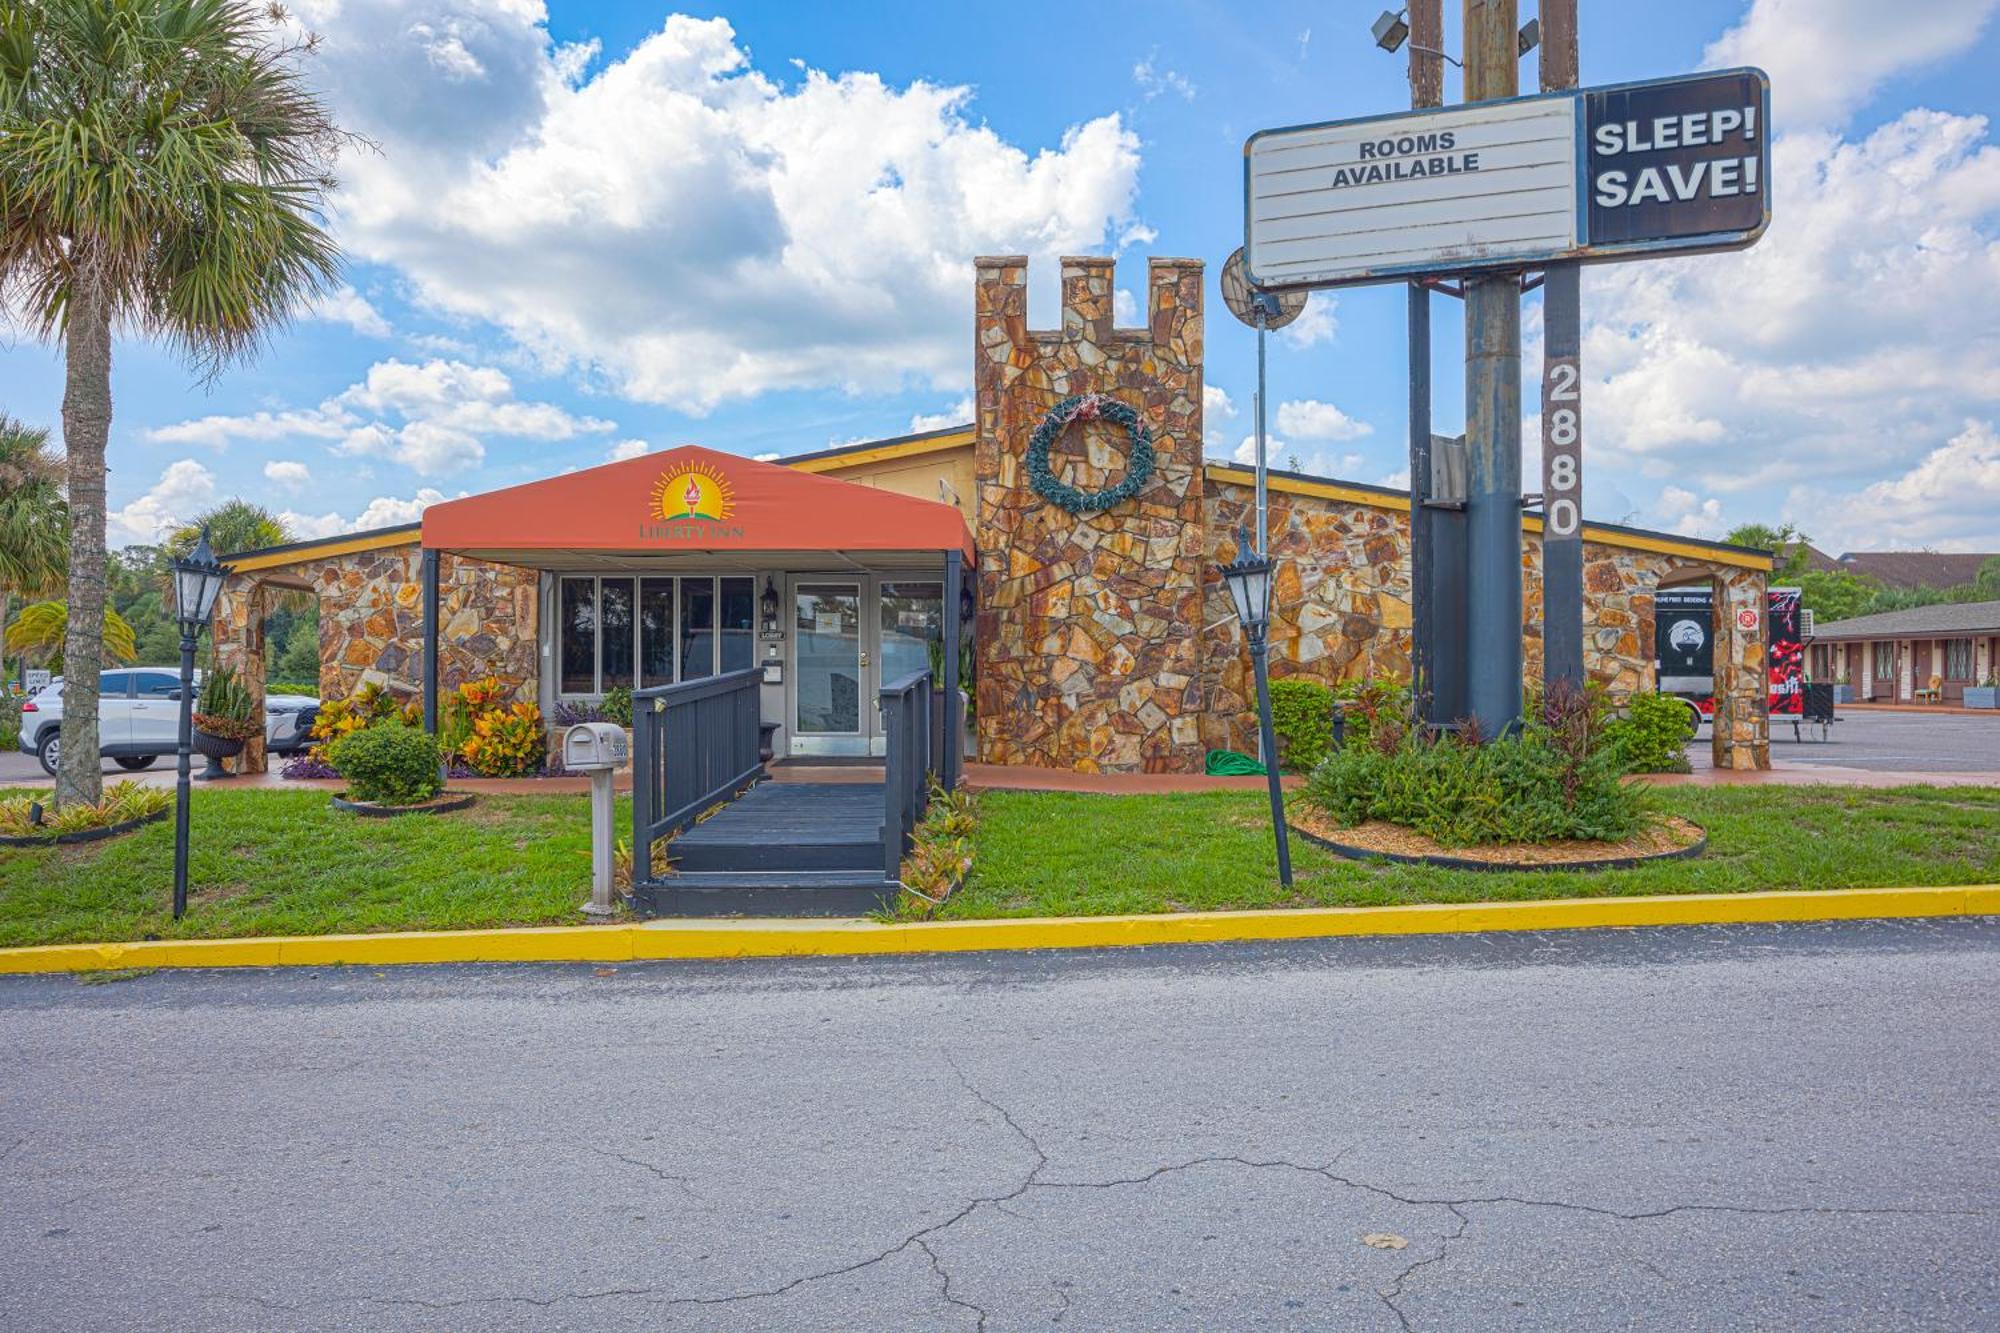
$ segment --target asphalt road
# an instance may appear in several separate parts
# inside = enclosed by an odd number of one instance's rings
[[[1113,1329],[1990,1328],[2000,1324],[2000,922],[1961,920],[1193,947],[1086,954],[740,964],[163,973],[92,986],[67,978],[0,978],[0,1327],[10,1330]]]

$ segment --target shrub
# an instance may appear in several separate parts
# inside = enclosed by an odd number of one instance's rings
[[[1312,772],[1301,800],[1343,826],[1376,819],[1412,828],[1447,846],[1629,838],[1639,828],[1644,812],[1642,793],[1623,784],[1619,757],[1604,738],[1597,711],[1588,696],[1574,691],[1543,705],[1518,734],[1482,744],[1467,736],[1433,738],[1383,715],[1367,744],[1350,744],[1337,751]]]
[[[1606,738],[1626,772],[1687,772],[1690,766],[1685,750],[1694,733],[1692,718],[1685,703],[1674,697],[1654,693],[1634,695],[1628,705],[1626,716],[1608,724]]]
[[[1409,686],[1400,682],[1366,679],[1343,682],[1334,688],[1334,697],[1343,703],[1343,721],[1344,743],[1350,745],[1364,745],[1370,742],[1379,722],[1391,722],[1398,733],[1407,728],[1414,699]]]
[[[374,683],[367,683],[347,699],[322,703],[309,736],[316,742],[314,756],[326,760],[326,746],[344,736],[379,724],[396,723],[409,728],[420,727],[422,719],[421,705],[415,701],[402,699]]]
[[[326,758],[349,784],[348,797],[353,800],[395,805],[417,804],[435,797],[442,790],[441,752],[434,736],[396,721],[352,730],[328,744]]]
[[[632,691],[629,687],[620,686],[607,690],[604,694],[600,710],[603,720],[629,729],[633,724],[633,704]]]
[[[1281,767],[1294,772],[1310,772],[1331,752],[1333,741],[1332,719],[1335,700],[1334,690],[1318,682],[1301,679],[1274,680],[1270,685],[1273,725]]]
[[[539,709],[535,704],[522,702],[505,709],[491,709],[476,716],[472,724],[472,733],[459,751],[465,761],[475,772],[487,777],[510,777],[529,776],[541,770],[546,760],[545,734]]]
[[[72,802],[53,808],[44,807],[40,824],[32,821],[38,798],[25,796],[0,802],[0,836],[17,837],[45,836],[50,837],[117,825],[163,810],[174,802],[172,789],[149,787],[127,779],[104,788],[102,799],[96,804]]]
[[[21,700],[0,694],[0,751],[10,751],[17,747],[20,735],[21,715]]]

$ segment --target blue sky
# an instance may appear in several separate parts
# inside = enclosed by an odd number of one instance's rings
[[[690,441],[751,455],[796,453],[966,418],[973,254],[1024,250],[1035,256],[1031,322],[1053,323],[1055,254],[1116,253],[1123,288],[1139,290],[1148,254],[1199,255],[1215,268],[1241,240],[1240,148],[1255,129],[1393,110],[1407,103],[1404,61],[1372,47],[1369,4],[654,5],[525,0],[301,0],[298,19],[326,39],[312,71],[345,121],[380,146],[344,158],[333,226],[351,256],[347,290],[210,386],[135,340],[116,350],[112,540],[148,540],[159,525],[236,494],[281,510],[301,537],[409,519],[426,502]],[[1748,254],[1598,268],[1586,280],[1586,508],[1590,515],[1712,537],[1740,521],[1792,519],[1833,550],[1924,546],[2000,550],[2000,151],[1992,143],[1996,0],[1939,0],[1920,11],[1863,0],[1694,0],[1668,5],[1583,0],[1583,79],[1596,84],[1745,62],[1770,70],[1777,127],[1773,232]],[[1399,481],[1404,445],[1403,294],[1384,287],[1321,295],[1293,335],[1273,340],[1271,396],[1279,459],[1365,482]],[[1255,339],[1223,313],[1210,288],[1208,449],[1228,457],[1249,432]],[[0,353],[0,407],[57,426],[61,367],[53,352],[16,333]],[[1457,425],[1457,310],[1438,301],[1438,427]],[[1539,313],[1529,302],[1530,380]]]

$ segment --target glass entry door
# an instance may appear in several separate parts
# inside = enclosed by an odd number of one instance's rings
[[[794,702],[793,751],[805,754],[865,754],[868,750],[868,729],[875,708],[866,695],[866,656],[863,639],[863,582],[803,579],[793,583]]]

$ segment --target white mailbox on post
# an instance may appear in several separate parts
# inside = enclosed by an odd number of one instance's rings
[[[614,724],[592,722],[572,726],[565,732],[562,758],[564,768],[574,772],[610,771],[623,766],[629,759],[629,749],[626,735],[622,728]]]
[[[609,723],[585,723],[572,726],[563,734],[562,765],[570,771],[588,773],[591,780],[592,894],[583,911],[591,916],[609,916],[615,913],[614,882],[614,811],[613,772],[629,760],[629,745],[624,729]]]

